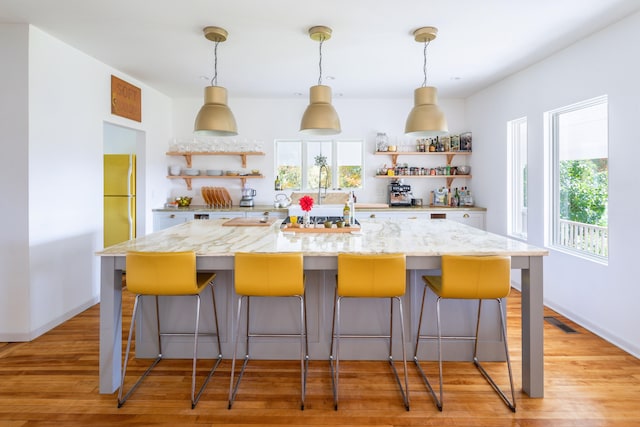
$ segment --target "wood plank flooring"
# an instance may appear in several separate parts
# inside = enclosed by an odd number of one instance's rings
[[[510,412],[471,363],[446,363],[445,368],[445,407],[442,413],[437,411],[413,364],[409,364],[411,411],[405,411],[396,385],[385,362],[359,362],[341,361],[340,409],[334,412],[327,361],[311,361],[305,411],[299,410],[299,363],[292,361],[252,361],[243,380],[238,397],[231,410],[227,409],[230,361],[225,359],[210,383],[197,407],[193,411],[189,404],[190,360],[164,360],[123,407],[117,409],[116,394],[102,395],[98,393],[99,307],[95,306],[30,343],[0,343],[0,427],[37,426],[248,426],[265,425],[312,426],[554,426],[640,426],[640,361],[548,309],[544,316],[554,316],[578,331],[571,335],[545,321],[545,399],[530,399],[520,391],[520,294],[514,291],[508,300],[508,317],[510,348],[517,391],[517,413]],[[127,330],[132,298],[125,292],[123,331]],[[504,364],[488,364],[502,385],[506,379]],[[135,360],[130,373],[137,376],[146,366]],[[426,363],[430,376],[437,375],[435,363]],[[199,364],[203,376],[209,360]]]

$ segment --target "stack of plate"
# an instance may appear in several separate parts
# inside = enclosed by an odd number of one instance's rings
[[[182,173],[187,176],[198,176],[200,173],[201,172],[197,169],[191,168],[186,168],[182,170]]]
[[[229,193],[227,189],[223,187],[203,187],[201,188],[203,198],[207,206],[215,208],[230,208],[232,205],[232,201]]]
[[[210,176],[220,176],[224,173],[223,172],[222,170],[217,170],[207,169],[206,172],[207,175]]]

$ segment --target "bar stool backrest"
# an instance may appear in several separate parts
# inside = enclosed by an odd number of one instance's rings
[[[126,254],[126,279],[127,289],[135,294],[160,295],[188,295],[198,293],[199,289],[197,281],[196,262],[195,252],[137,252],[133,251]]]
[[[406,258],[404,254],[384,254],[364,255],[340,253],[338,257],[338,267],[337,290],[338,296],[349,297],[395,297],[404,295],[406,286]]]
[[[302,253],[236,253],[234,273],[235,277],[235,290],[238,295],[259,296],[291,296],[304,294],[304,270]]]
[[[502,298],[508,296],[510,291],[510,257],[498,256],[465,256],[443,255],[442,260],[442,279],[438,295],[443,298],[476,299],[487,299]]]

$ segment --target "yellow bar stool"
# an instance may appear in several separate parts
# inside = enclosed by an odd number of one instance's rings
[[[162,343],[162,336],[192,336],[194,340],[193,351],[191,394],[191,408],[195,408],[201,395],[222,359],[213,282],[216,276],[214,273],[202,273],[196,271],[196,257],[194,252],[127,252],[126,257],[126,282],[127,290],[136,294],[122,371],[121,382],[118,395],[118,407],[122,406],[143,380],[163,358]],[[143,296],[155,296],[158,349],[158,355],[151,365],[142,375],[123,397],[126,372],[129,358],[132,338],[134,331],[139,304]],[[158,296],[194,296],[196,301],[195,320],[194,333],[161,332],[158,300]],[[198,338],[202,336],[215,336],[217,341],[217,358],[197,394],[195,393]],[[215,328],[215,333],[199,333],[201,294],[208,286],[211,290]]]
[[[308,368],[308,352],[304,273],[302,253],[236,253],[234,270],[235,284],[235,291],[239,296],[235,326],[236,332],[231,371],[228,408],[231,409],[239,388],[246,367],[250,359],[249,348],[249,339],[255,337],[300,337],[301,400],[301,410],[304,410],[307,372]],[[300,330],[298,334],[254,333],[250,332],[250,300],[254,297],[289,297],[298,298],[300,305]],[[240,322],[244,300],[246,300],[246,329],[244,361],[235,384],[234,379],[238,343],[240,339]]]
[[[498,256],[442,256],[441,276],[422,276],[425,284],[416,343],[414,361],[421,375],[439,410],[443,410],[442,343],[442,339],[474,339],[473,363],[478,369],[511,410],[516,412],[516,405],[512,373],[508,349],[506,326],[501,299],[507,297],[510,292],[510,258]],[[511,394],[511,402],[482,366],[478,359],[478,339],[482,302],[491,299],[496,300],[499,313],[510,384]],[[440,303],[441,299],[478,299],[478,308],[475,337],[441,337]],[[439,375],[439,398],[429,382],[418,360],[419,345],[421,340],[437,338]],[[437,297],[436,307],[437,321],[437,337],[420,335],[424,310],[427,288],[431,289]]]
[[[372,338],[377,339],[384,338],[389,340],[389,351],[388,360],[400,390],[406,410],[410,410],[408,382],[404,334],[404,323],[402,302],[401,297],[405,294],[406,284],[406,259],[404,254],[351,254],[339,253],[338,258],[337,284],[333,312],[332,338],[330,354],[330,363],[334,400],[334,409],[338,410],[339,370],[339,363],[340,338]],[[343,298],[388,298],[390,302],[390,328],[389,335],[365,335],[343,334],[341,330],[341,305]],[[404,388],[398,375],[393,358],[393,301],[397,301],[401,335],[403,368],[404,372]]]

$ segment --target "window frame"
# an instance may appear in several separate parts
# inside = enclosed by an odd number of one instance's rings
[[[279,148],[279,142],[289,143],[296,142],[302,147],[299,151],[301,158],[299,159],[301,167],[301,188],[284,188],[289,190],[305,192],[318,191],[318,187],[310,187],[307,172],[310,167],[314,166],[313,159],[308,159],[309,155],[308,148],[310,143],[331,143],[331,154],[327,158],[327,165],[331,171],[331,181],[329,184],[329,190],[362,190],[365,186],[365,178],[364,174],[365,166],[365,138],[359,138],[337,139],[317,138],[312,139],[274,139],[274,174],[277,175],[279,170],[278,158]],[[361,174],[361,187],[338,187],[339,177],[339,163],[338,158],[340,150],[338,148],[341,143],[356,143],[360,144]]]
[[[508,202],[508,225],[507,234],[513,237],[526,240],[528,236],[528,125],[527,116],[507,121],[507,135],[508,173],[511,178],[507,180]],[[524,174],[520,173],[524,168]],[[522,136],[524,131],[524,139]]]
[[[545,113],[545,124],[547,128],[550,180],[549,178],[548,219],[547,246],[559,251],[603,264],[608,266],[608,225],[607,232],[606,255],[600,255],[562,243],[560,222],[561,218],[560,181],[560,119],[561,115],[604,104],[607,110],[607,137],[606,146],[608,164],[609,138],[608,129],[609,113],[608,95],[603,95],[552,110]],[[610,180],[608,175],[607,182],[608,187]]]

